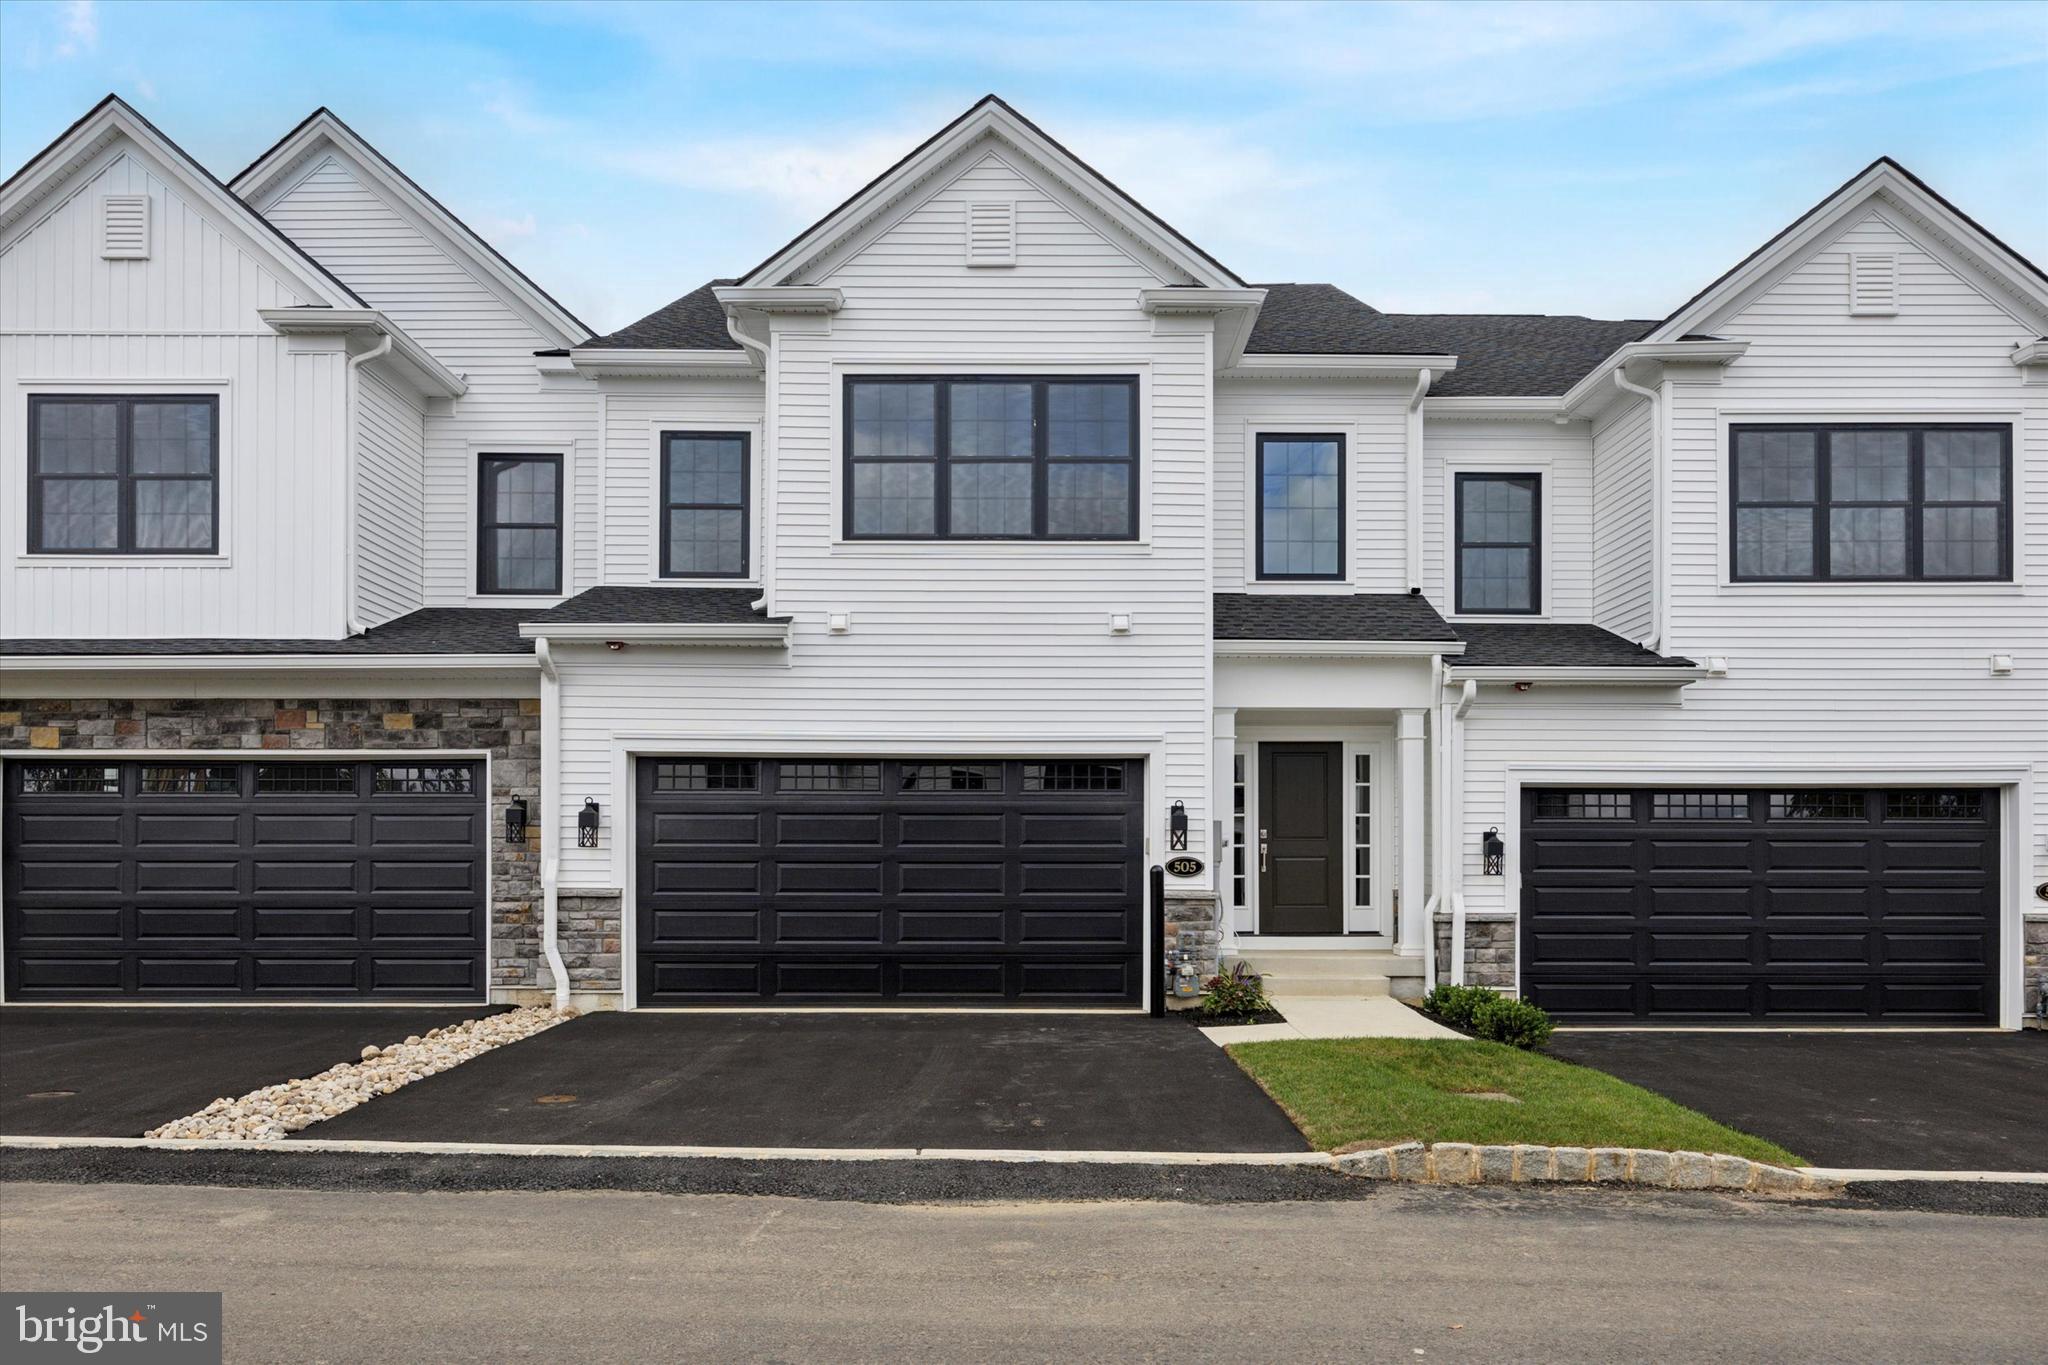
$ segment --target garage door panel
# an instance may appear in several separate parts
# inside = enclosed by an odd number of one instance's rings
[[[779,759],[749,760],[760,780],[745,791],[664,790],[656,779],[674,761],[643,760],[636,775],[636,979],[641,1002],[766,999],[798,1001],[1131,999],[1137,988],[1135,961],[1141,928],[1140,782],[1120,784],[1084,763],[1073,774],[1046,764],[1037,785],[1076,784],[1080,791],[1026,790],[1023,762],[856,760],[842,766],[879,772],[866,789],[850,790],[810,762],[794,773]]]
[[[1521,905],[1522,987],[1530,998],[1567,1017],[1985,1020],[1995,1008],[2000,941],[1995,793],[1889,796],[1864,790],[1712,793],[1683,802],[1649,788],[1599,802],[1584,794],[1541,803],[1536,788],[1524,790]],[[1707,810],[1709,805],[1748,817],[1677,830],[1657,810]],[[1544,820],[1542,811],[1605,811],[1608,818]],[[1927,810],[1968,812],[1972,819],[1931,819]],[[1587,869],[1587,849],[1598,849],[1607,866]],[[1921,811],[1921,818],[1892,820],[1891,809]]]
[[[372,792],[368,761],[291,763],[270,757],[204,765],[223,791],[144,790],[136,759],[118,761],[112,789],[88,795],[25,790],[17,762],[6,766],[7,989],[11,998],[169,997],[198,999],[350,997],[473,998],[482,992],[487,932],[487,821],[480,764],[439,763],[465,773],[476,794]],[[436,963],[379,971],[371,955],[377,951],[407,963]]]

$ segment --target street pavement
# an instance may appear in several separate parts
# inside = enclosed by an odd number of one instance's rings
[[[13,1183],[0,1185],[0,1282],[9,1288],[224,1290],[229,1361],[1092,1360],[1147,1358],[1257,1360],[1857,1361],[2038,1361],[2048,1297],[2048,1220],[1850,1209],[1628,1191],[1386,1188],[1361,1200],[1217,1205],[1152,1202],[877,1204],[767,1197],[596,1192],[436,1193]]]

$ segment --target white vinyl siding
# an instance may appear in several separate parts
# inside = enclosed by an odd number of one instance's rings
[[[1627,639],[1641,641],[1654,630],[1654,476],[1650,404],[1644,399],[1624,399],[1612,405],[1593,423],[1591,573],[1592,621]]]
[[[425,550],[424,497],[424,418],[418,401],[373,375],[359,372],[357,431],[358,461],[358,553],[357,557],[358,613],[364,623],[372,626],[422,607]]]
[[[1593,604],[1592,448],[1586,424],[1574,423],[1433,420],[1426,425],[1423,499],[1424,593],[1446,617],[1455,611],[1451,566],[1455,554],[1453,473],[1538,474],[1541,485],[1541,539],[1540,617],[1553,621],[1591,620]]]

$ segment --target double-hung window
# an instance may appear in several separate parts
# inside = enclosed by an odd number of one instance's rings
[[[1344,437],[1334,434],[1259,434],[1256,438],[1257,523],[1257,576],[1263,580],[1342,580],[1345,571],[1344,538]]]
[[[562,460],[559,455],[483,454],[479,472],[479,516],[477,589],[480,594],[555,595],[561,592]]]
[[[38,554],[212,554],[218,551],[220,413],[216,396],[33,396],[29,399],[29,551]]]
[[[1734,581],[1979,581],[2008,579],[2012,572],[2011,427],[2002,425],[1774,424],[1732,428],[1731,577]]]
[[[661,576],[688,578],[745,578],[749,572],[749,437],[741,432],[672,431],[662,433],[661,536]]]
[[[1456,566],[1456,611],[1461,614],[1541,614],[1541,477],[1533,473],[1458,473],[1455,478]]]
[[[1131,540],[1138,535],[1138,385],[1132,377],[1060,377],[849,377],[845,393],[845,527],[849,539]]]

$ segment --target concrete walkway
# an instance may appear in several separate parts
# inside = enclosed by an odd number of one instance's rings
[[[1463,1036],[1390,997],[1372,996],[1345,999],[1275,996],[1272,1004],[1287,1020],[1282,1023],[1205,1028],[1200,1030],[1220,1047],[1243,1042],[1286,1040],[1364,1038],[1459,1039]]]

